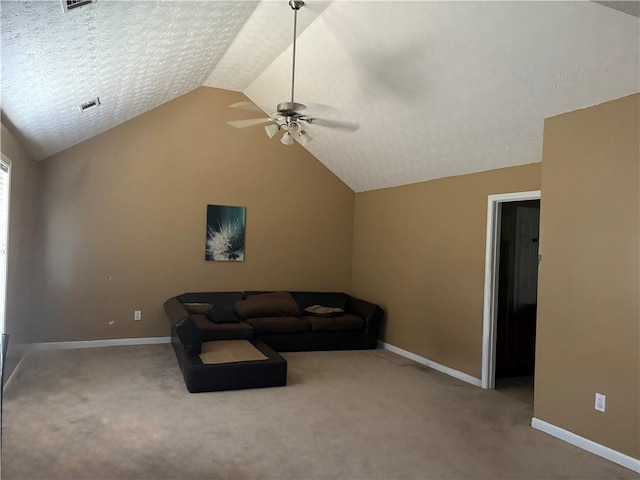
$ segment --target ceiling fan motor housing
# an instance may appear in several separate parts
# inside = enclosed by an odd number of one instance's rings
[[[293,116],[300,115],[300,112],[302,112],[308,108],[304,104],[293,102],[282,102],[277,105],[277,111],[280,115],[285,116]]]

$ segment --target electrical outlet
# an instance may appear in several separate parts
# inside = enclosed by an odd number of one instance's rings
[[[602,412],[605,412],[606,406],[606,396],[602,394],[596,392],[595,397],[595,410]]]
[[[134,310],[134,320],[138,321],[141,320],[141,312],[140,310],[136,310],[135,312]]]

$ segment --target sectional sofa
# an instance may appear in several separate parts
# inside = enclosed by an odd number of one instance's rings
[[[274,352],[285,352],[331,350],[372,349],[377,347],[378,336],[384,313],[378,305],[338,292],[291,292],[240,291],[234,292],[200,292],[186,293],[170,298],[163,304],[171,325],[172,344],[174,349],[189,391],[205,391],[218,390],[216,377],[224,368],[220,365],[204,365],[200,355],[203,345],[226,340],[247,340],[270,360],[281,358]],[[268,386],[242,382],[237,388],[250,388],[254,386]],[[236,368],[247,367],[248,363],[237,362]],[[259,362],[255,364],[264,366],[267,362]]]

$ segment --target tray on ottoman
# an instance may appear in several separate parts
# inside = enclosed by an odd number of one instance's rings
[[[242,340],[223,340],[206,342],[202,343],[200,354],[185,351],[180,346],[173,343],[174,349],[177,355],[187,389],[192,393],[240,389],[279,386],[286,385],[287,364],[285,359],[265,344],[256,339],[244,339]]]

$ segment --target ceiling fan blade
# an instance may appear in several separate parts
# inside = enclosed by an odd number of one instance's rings
[[[337,108],[332,106],[323,104],[315,103],[311,103],[307,102],[305,105],[307,106],[307,111],[304,113],[308,116],[329,117],[337,117],[344,116],[344,112]]]
[[[267,117],[266,118],[254,119],[250,119],[231,121],[227,121],[228,124],[236,128],[244,128],[262,124],[266,123],[273,122],[273,118]]]
[[[251,102],[246,101],[242,101],[229,105],[229,108],[239,109],[242,110],[256,112],[262,112],[262,111],[258,106]]]
[[[346,131],[351,132],[356,132],[359,128],[359,124],[354,122],[343,121],[318,118],[312,118],[310,123],[311,125],[324,127]]]

